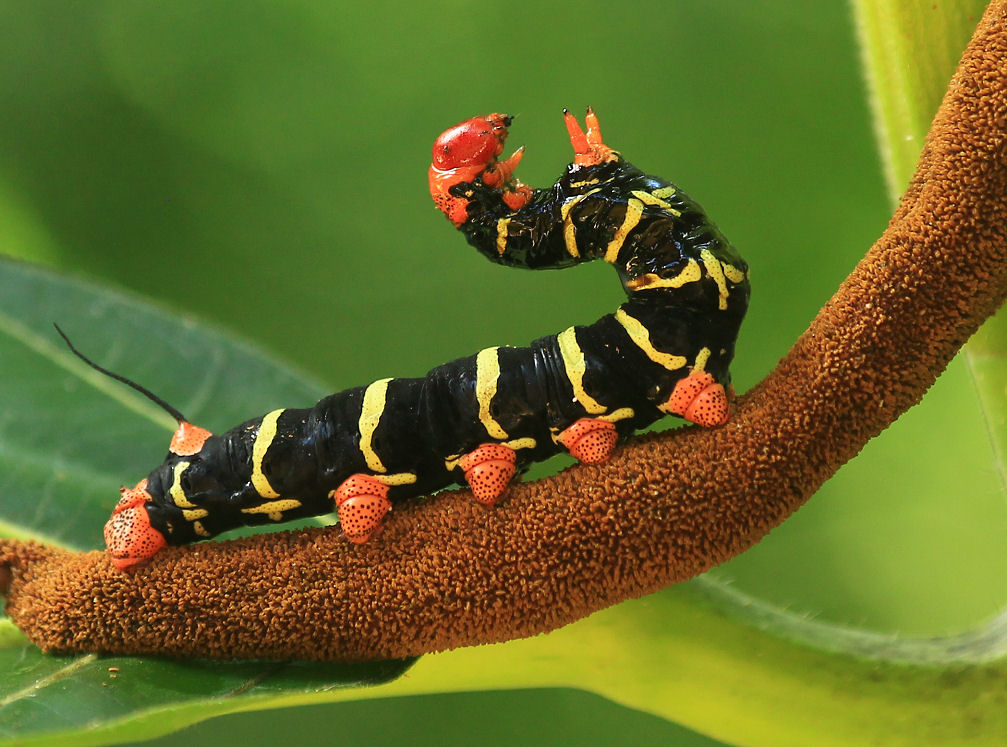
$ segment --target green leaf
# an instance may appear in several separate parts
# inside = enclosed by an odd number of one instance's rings
[[[79,549],[102,547],[101,531],[124,476],[142,477],[165,451],[174,422],[135,392],[97,373],[69,354],[51,325],[55,320],[96,359],[170,398],[190,417],[218,428],[246,419],[249,412],[265,411],[282,401],[312,403],[322,389],[283,368],[249,346],[115,292],[24,264],[0,259],[0,358],[3,362],[5,407],[0,429],[0,534],[48,541]],[[243,708],[302,700],[333,689],[373,685],[401,675],[411,663],[403,661],[354,666],[209,662],[174,662],[140,658],[85,656],[61,657],[43,655],[3,619],[0,630],[0,740],[26,744],[53,734],[81,745],[140,738],[168,732],[203,718]]]
[[[830,621],[875,631],[924,636],[979,628],[1002,611],[1007,601],[1007,557],[1002,550],[1007,517],[1005,485],[990,463],[1004,459],[991,454],[987,411],[998,404],[975,397],[973,364],[968,353],[957,357],[919,405],[908,412],[831,478],[807,505],[758,546],[710,574],[716,579],[731,581],[765,601],[811,613]],[[902,157],[893,189],[901,191],[915,165],[922,140],[959,57],[982,10],[980,2],[935,3],[873,2],[856,5],[858,27],[865,36],[864,62],[877,123],[886,124],[880,113],[912,103],[912,114],[878,129],[887,138],[881,148],[890,172],[893,157]],[[786,575],[804,586],[799,594],[782,578]],[[816,231],[832,230],[835,218],[823,221]],[[910,54],[924,57],[918,66]]]
[[[994,317],[987,321],[969,342],[966,349],[974,379],[978,398],[983,404],[984,419],[993,453],[993,464],[1007,494],[1007,310],[1001,309]]]
[[[921,0],[889,0],[885,2],[854,0],[878,140],[893,203],[910,178],[930,120],[946,88],[946,81],[986,4],[983,0],[947,0],[938,4]],[[973,382],[983,428],[990,447],[1002,498],[1007,497],[1007,428],[1004,405],[1007,400],[1007,315],[1003,312],[986,322],[965,347],[961,356]]]
[[[915,167],[928,126],[946,89],[962,51],[986,5],[985,0],[854,0],[853,4],[879,149],[881,153],[888,190],[893,202],[900,196]]]

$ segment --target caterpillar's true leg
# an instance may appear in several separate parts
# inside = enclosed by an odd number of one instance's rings
[[[492,506],[506,490],[516,471],[516,452],[510,447],[497,443],[485,443],[461,457],[458,464],[462,470],[475,498],[485,505]]]
[[[703,371],[696,371],[677,382],[668,401],[660,408],[702,426],[711,427],[722,425],[728,421],[729,407],[727,395],[723,386],[715,381],[712,375]]]
[[[374,477],[358,472],[346,479],[330,495],[334,499],[342,528],[348,540],[356,544],[363,544],[375,535],[384,517],[392,507],[388,497],[389,487]]]
[[[575,154],[574,164],[581,166],[592,166],[612,160],[615,156],[613,150],[603,143],[600,127],[597,117],[589,106],[585,116],[587,132],[583,131],[576,119],[568,110],[564,109],[564,116],[565,122]]]
[[[143,479],[134,489],[122,489],[120,499],[104,528],[104,537],[112,563],[118,570],[127,570],[145,563],[167,544],[163,534],[152,527],[145,505],[152,498],[147,490],[147,480]]]
[[[499,189],[503,200],[511,210],[518,210],[530,201],[534,191],[530,186],[524,184],[514,176],[514,171],[522,159],[524,152],[524,146],[521,146],[509,157],[490,166],[482,175],[485,185]]]
[[[615,448],[618,436],[616,428],[612,422],[598,418],[581,418],[559,434],[559,440],[572,456],[584,463],[591,464],[598,464],[606,462],[610,457]]]

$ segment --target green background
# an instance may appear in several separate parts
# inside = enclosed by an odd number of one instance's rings
[[[503,110],[517,115],[509,144],[528,146],[519,174],[535,186],[551,183],[571,156],[559,110],[595,107],[607,141],[639,166],[673,180],[701,202],[753,267],[753,301],[733,370],[741,392],[766,375],[884,227],[890,214],[872,136],[849,8],[842,2],[730,2],[432,3],[407,7],[385,2],[36,2],[0,2],[0,250],[113,283],[256,342],[336,390],[386,376],[421,375],[433,365],[492,344],[518,344],[609,312],[621,298],[614,278],[604,266],[563,273],[523,273],[492,266],[467,247],[425,195],[430,144],[443,129],[471,115]],[[887,633],[923,636],[967,630],[999,611],[1007,597],[1007,560],[1001,550],[1007,515],[966,366],[957,362],[928,397],[927,408],[913,411],[826,486],[812,502],[750,553],[708,574],[707,583],[731,585],[796,615]],[[415,696],[223,717],[184,731],[188,744],[210,744],[235,735],[358,743],[482,743],[711,743],[662,719],[572,689]],[[186,412],[201,362],[185,362],[165,398]],[[84,350],[108,334],[81,316],[60,321]],[[148,471],[164,449],[158,444],[136,473]],[[209,409],[203,426],[226,430]],[[486,676],[486,687],[509,679],[500,671]]]

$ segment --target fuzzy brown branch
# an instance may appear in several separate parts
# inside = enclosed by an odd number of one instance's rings
[[[7,589],[7,614],[44,650],[195,656],[365,660],[398,657],[537,634],[558,627],[612,604],[691,578],[751,546],[799,507],[834,471],[922,396],[961,345],[1000,304],[1007,290],[1007,0],[997,0],[987,9],[934,122],[916,174],[887,230],[771,375],[742,400],[728,426],[710,430],[692,429],[633,441],[603,467],[581,466],[535,483],[515,486],[504,505],[488,513],[460,490],[425,499],[394,512],[379,540],[362,548],[349,545],[336,529],[312,529],[163,551],[151,565],[130,576],[114,571],[103,552],[76,554],[32,543],[0,540],[0,584]]]

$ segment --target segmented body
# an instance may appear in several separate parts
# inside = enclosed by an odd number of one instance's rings
[[[144,507],[151,527],[170,544],[189,543],[241,525],[267,523],[332,512],[339,490],[371,496],[353,480],[383,485],[392,504],[473,478],[464,460],[487,444],[508,447],[481,459],[486,465],[501,465],[503,484],[516,471],[565,449],[573,425],[611,423],[620,438],[673,411],[683,415],[686,405],[675,405],[683,379],[712,381],[721,394],[730,381],[728,369],[749,296],[748,266],[695,202],[669,182],[643,173],[611,151],[598,164],[571,165],[553,187],[537,190],[492,178],[495,153],[484,172],[449,187],[460,229],[484,256],[503,265],[533,269],[558,268],[598,259],[614,266],[630,299],[614,312],[587,326],[575,326],[522,347],[492,347],[434,368],[424,378],[387,378],[328,396],[309,409],[280,409],[216,436],[206,434],[190,446],[178,448],[119,504]],[[690,412],[689,418],[711,426],[726,418],[726,405],[707,423],[701,407]],[[383,513],[371,500],[352,519],[370,526],[370,512]],[[130,528],[115,528],[113,515],[110,544]],[[483,479],[496,480],[496,472],[483,472]],[[504,488],[495,484],[489,495],[498,495]]]

